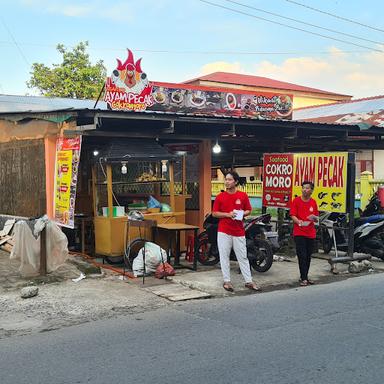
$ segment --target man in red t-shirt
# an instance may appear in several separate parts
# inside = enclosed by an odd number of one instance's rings
[[[296,246],[296,251],[299,263],[300,277],[300,285],[303,287],[315,283],[307,278],[310,265],[311,257],[314,247],[314,243],[316,236],[316,230],[314,224],[318,219],[319,212],[316,201],[311,196],[314,189],[314,184],[309,181],[304,181],[302,184],[302,196],[295,198],[292,202],[290,212],[291,217],[294,223],[293,234]]]
[[[233,247],[239,266],[245,282],[245,286],[252,290],[261,290],[252,280],[249,261],[247,257],[247,252],[245,234],[243,223],[243,218],[251,213],[252,208],[248,197],[246,193],[236,189],[240,179],[237,173],[232,171],[226,174],[225,181],[226,191],[219,194],[216,198],[213,207],[212,215],[219,219],[218,232],[217,240],[220,259],[220,264],[224,281],[223,288],[231,292],[234,290],[230,279],[230,254]]]

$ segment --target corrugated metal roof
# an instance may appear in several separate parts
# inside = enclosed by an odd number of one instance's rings
[[[93,109],[95,102],[94,100],[85,100],[65,98],[50,98],[42,96],[30,96],[8,95],[0,95],[0,113],[30,112],[46,112],[71,109]],[[107,109],[107,105],[104,101],[100,100],[97,105],[97,109]]]
[[[150,140],[136,139],[130,139],[114,138],[109,144],[106,149],[101,149],[101,155],[109,162],[119,162],[123,160],[127,161],[132,160],[157,159],[169,160],[177,158],[178,156],[169,152],[166,148],[157,143],[155,139]]]
[[[257,76],[223,72],[215,72],[210,74],[189,80],[182,82],[186,84],[198,81],[210,81],[231,84],[243,85],[268,88],[289,90],[290,91],[298,91],[315,93],[352,97],[349,95],[339,94],[318,89],[272,79],[264,77]]]
[[[326,105],[321,106],[307,107],[299,109],[293,111],[293,120],[311,120],[325,117],[334,116],[338,116],[350,114],[376,113],[384,110],[384,96],[376,96],[374,97],[357,100],[353,100],[346,102],[342,102]]]

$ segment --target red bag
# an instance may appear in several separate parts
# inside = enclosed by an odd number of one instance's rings
[[[175,275],[175,271],[174,269],[169,263],[165,262],[164,263],[160,263],[155,272],[155,277],[161,279],[168,276],[173,276]]]

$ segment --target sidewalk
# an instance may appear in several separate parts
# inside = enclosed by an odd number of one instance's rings
[[[233,293],[225,291],[222,286],[223,282],[221,272],[219,265],[211,267],[198,266],[198,271],[196,272],[184,269],[178,269],[175,276],[168,278],[172,282],[207,293],[213,297],[233,296],[244,294],[253,294],[249,289],[244,287],[244,282],[242,276],[239,272],[236,262],[231,262],[231,280],[235,290]],[[252,271],[254,281],[262,288],[262,292],[292,288],[299,288],[299,274],[297,261],[296,257],[292,258],[287,258],[286,261],[275,261],[270,270],[264,273],[260,273]],[[359,273],[348,273],[349,263],[338,263],[336,268],[337,274],[331,272],[331,266],[322,254],[317,254],[312,258],[310,272],[310,278],[318,284],[329,283],[347,278],[351,278],[367,274],[384,272],[384,262],[378,259],[369,260],[372,264],[372,268],[366,269]],[[147,284],[153,284],[153,277],[147,278]],[[311,288],[309,287],[300,287],[300,289]]]
[[[144,284],[141,277],[132,279],[120,277],[116,273],[102,269],[105,276],[114,276],[122,282],[127,283],[127,294],[131,285],[144,289],[160,286],[169,285],[173,283],[204,292],[214,297],[231,296],[244,293],[251,293],[245,286],[236,262],[231,262],[231,280],[235,289],[235,293],[226,292],[222,287],[222,277],[219,264],[212,266],[203,266],[198,263],[198,271],[192,271],[188,269],[176,269],[176,275],[160,281],[153,276],[146,276]],[[0,250],[0,291],[18,289],[26,285],[37,284],[59,283],[79,276],[81,272],[95,274],[100,273],[98,269],[77,257],[66,263],[54,272],[44,277],[23,278],[18,271],[18,262],[9,259],[9,254]],[[285,261],[275,261],[269,271],[261,273],[252,270],[253,279],[261,287],[263,292],[288,288],[299,287],[298,281],[299,275],[296,257],[284,257]],[[348,273],[349,263],[336,263],[337,274],[331,272],[330,266],[324,254],[313,254],[310,270],[310,278],[319,284],[328,283],[342,279],[355,277],[364,274],[384,272],[384,262],[379,259],[373,258],[369,261],[372,263],[372,270],[366,269],[359,273]],[[84,271],[84,265],[91,267]]]
[[[74,258],[46,277],[22,278],[18,271],[18,262],[10,261],[8,253],[0,251],[0,320],[0,338],[46,331],[91,321],[130,314],[140,317],[140,313],[157,310],[162,307],[172,306],[174,301],[227,297],[250,294],[261,295],[247,289],[238,270],[236,261],[231,264],[231,277],[235,290],[233,294],[222,289],[222,278],[219,266],[207,267],[198,265],[198,271],[177,269],[174,277],[160,280],[152,276],[145,277],[144,285],[141,278],[129,279],[103,268],[102,273],[92,273],[92,268],[88,269],[85,279],[74,283],[72,279],[77,278],[84,269],[83,263]],[[266,273],[253,272],[254,281],[262,287],[263,292],[290,288],[303,289],[311,289],[311,287],[298,287],[298,266],[295,257],[289,261],[276,261]],[[365,274],[384,272],[384,262],[376,258],[372,263],[373,270],[354,274],[348,273],[348,264],[338,264],[339,274],[334,276],[326,259],[314,257],[311,262],[310,277],[318,284],[329,283],[343,279],[356,277]],[[36,285],[39,289],[38,295],[28,299],[21,299],[20,288],[28,285]],[[89,264],[85,262],[87,269]]]

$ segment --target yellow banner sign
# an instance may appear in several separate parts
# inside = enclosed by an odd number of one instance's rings
[[[315,188],[312,196],[317,202],[319,210],[337,212],[347,212],[346,202],[347,188],[347,169],[348,153],[342,152],[330,152],[328,153],[306,153],[294,154],[293,184],[292,197],[301,196],[301,185],[303,181],[313,181]]]
[[[74,228],[75,201],[76,195],[76,189],[78,169],[80,157],[81,143],[81,135],[74,138],[65,138],[61,137],[57,139],[56,146],[55,184],[54,205],[54,218],[56,223],[65,227]]]

